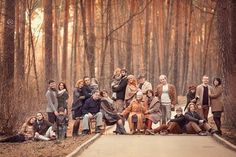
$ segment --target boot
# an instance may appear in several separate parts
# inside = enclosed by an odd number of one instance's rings
[[[73,137],[77,137],[78,135],[78,133],[80,125],[80,121],[78,120],[77,119],[74,123],[72,131],[72,135]]]

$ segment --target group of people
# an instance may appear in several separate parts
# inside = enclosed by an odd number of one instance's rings
[[[200,135],[207,135],[207,132],[212,133],[222,134],[221,127],[221,116],[223,109],[222,95],[223,91],[220,78],[213,78],[213,86],[209,86],[209,76],[203,76],[201,84],[197,86],[193,85],[189,86],[189,90],[187,94],[187,103],[184,109],[185,114],[180,106],[176,110],[176,115],[171,120],[171,111],[174,111],[177,103],[177,96],[175,86],[167,82],[167,78],[164,74],[159,76],[160,84],[153,90],[151,83],[146,80],[144,75],[139,75],[137,78],[133,75],[127,75],[127,70],[118,68],[114,72],[111,85],[112,95],[110,98],[109,93],[106,89],[99,90],[98,82],[91,84],[91,79],[87,76],[77,81],[73,93],[73,100],[71,112],[74,120],[72,135],[76,138],[79,134],[80,124],[82,121],[82,135],[88,135],[91,129],[89,124],[92,119],[96,121],[95,132],[100,133],[104,122],[107,126],[116,124],[116,128],[113,132],[116,134],[127,134],[124,125],[127,119],[131,134],[154,134],[159,133],[163,134],[174,133],[196,133]],[[36,117],[31,117],[23,126],[20,132],[16,135],[6,139],[1,140],[1,142],[12,141],[24,141],[29,139],[48,140],[59,138],[65,138],[68,124],[68,112],[67,101],[69,97],[68,91],[65,83],[60,82],[57,90],[55,81],[50,80],[48,90],[46,94],[48,102],[46,111],[48,120],[45,119],[42,113],[37,113]],[[213,114],[213,118],[217,128],[215,131],[208,123],[208,115],[210,106]],[[157,128],[152,128],[153,123],[160,124]]]

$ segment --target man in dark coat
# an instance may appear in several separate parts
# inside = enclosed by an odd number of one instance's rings
[[[95,118],[96,120],[96,127],[95,131],[96,133],[100,133],[100,127],[101,127],[103,122],[102,121],[103,115],[100,111],[101,102],[100,99],[100,94],[98,90],[94,90],[92,93],[92,97],[91,97],[85,101],[85,103],[82,107],[82,112],[84,116],[83,117],[83,133],[81,134],[85,135],[88,134],[89,130],[89,121],[91,118]]]
[[[126,69],[122,69],[121,72],[122,77],[118,85],[112,86],[112,91],[116,93],[116,100],[114,106],[114,107],[116,111],[116,112],[121,113],[124,109],[124,105],[125,93],[128,80],[127,79],[127,71]]]

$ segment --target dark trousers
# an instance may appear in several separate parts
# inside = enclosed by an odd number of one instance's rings
[[[216,125],[218,131],[221,132],[221,115],[222,111],[217,111],[213,112],[213,119]]]
[[[56,114],[55,116],[54,112],[47,112],[48,116],[48,121],[53,124],[56,122]]]
[[[72,133],[73,137],[78,136],[79,129],[80,125],[80,120],[81,119],[77,118],[74,123],[73,128],[73,129]]]
[[[25,136],[22,134],[16,134],[18,135],[14,135],[5,139],[0,140],[0,142],[22,142],[26,141]]]
[[[165,124],[160,125],[160,126],[155,129],[154,128],[154,133],[160,133],[161,131],[165,131],[166,129],[169,133],[178,134],[182,134],[183,132],[183,131],[178,124],[179,123],[173,122],[169,122],[167,125]]]

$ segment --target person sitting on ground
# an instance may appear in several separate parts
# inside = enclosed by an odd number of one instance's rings
[[[183,116],[183,111],[181,107],[180,107],[176,109],[176,116],[175,114],[174,119],[170,119],[170,121],[166,124],[168,125],[164,124],[160,125],[160,126],[153,130],[147,130],[147,132],[149,132],[151,134],[159,133],[164,134],[172,133],[175,134],[181,134],[185,132],[185,126],[186,120],[184,114]]]
[[[152,123],[156,124],[161,120],[161,116],[160,105],[159,98],[155,96],[153,90],[147,90],[146,92],[147,100],[146,105],[147,111],[145,113],[146,122],[145,120],[146,129],[152,130],[151,126],[152,128]]]
[[[83,129],[82,133],[83,135],[87,135],[89,132],[89,122],[91,118],[95,118],[96,120],[96,124],[95,133],[100,133],[101,131],[101,127],[103,122],[102,121],[103,115],[100,111],[101,102],[100,99],[100,94],[98,90],[94,90],[93,92],[92,90],[92,97],[86,100],[84,105],[82,107],[82,112],[84,116],[83,117]]]
[[[144,124],[145,117],[144,114],[146,111],[146,109],[144,105],[142,100],[143,98],[143,93],[140,91],[138,91],[135,99],[131,101],[130,105],[119,115],[123,116],[127,116],[129,113],[128,120],[129,126],[131,134],[140,133],[141,130],[144,129],[145,125]]]
[[[36,118],[34,117],[30,117],[23,125],[21,128],[21,130],[17,133],[19,134],[14,135],[4,139],[0,140],[0,142],[4,143],[7,142],[23,142],[28,140],[32,140],[34,136],[34,130],[33,125],[35,122]]]
[[[184,110],[185,112],[187,108],[189,103],[192,102],[196,102],[195,96],[196,94],[196,86],[194,85],[190,85],[189,88],[188,92],[186,96],[187,98],[187,102],[185,106]]]
[[[73,137],[77,137],[78,135],[78,133],[80,125],[80,117],[82,117],[83,116],[82,111],[82,107],[84,103],[85,96],[83,94],[82,90],[84,82],[83,79],[81,79],[76,82],[75,88],[73,92],[73,96],[72,111],[71,109],[72,113],[72,119],[75,120],[73,125],[72,134]]]
[[[61,106],[58,110],[58,114],[59,114],[56,119],[56,129],[58,137],[58,139],[62,139],[66,138],[67,128],[69,119],[68,118],[67,114],[65,113],[65,109],[62,107]]]
[[[108,126],[116,124],[117,126],[115,131],[114,132],[114,133],[119,134],[126,134],[126,131],[123,124],[123,120],[121,116],[114,110],[113,105],[112,106],[113,101],[108,95],[107,91],[106,90],[102,90],[100,93],[101,97],[101,110],[99,110],[103,113],[103,117],[105,121],[106,125],[108,125]]]
[[[121,69],[120,68],[116,68],[114,71],[114,75],[112,77],[113,81],[112,79],[111,87],[116,86],[118,86],[120,82],[122,77],[121,73]],[[116,100],[117,96],[116,94],[118,93],[114,92],[112,94],[112,99],[115,100]]]
[[[36,115],[36,121],[33,126],[34,126],[35,134],[34,138],[37,140],[42,140],[47,141],[56,139],[56,135],[54,130],[53,129],[53,124],[46,120],[45,119],[42,113],[40,112],[39,111]]]
[[[207,131],[212,134],[214,133],[214,131],[211,127],[207,122],[205,119],[201,118],[201,117],[195,110],[195,104],[193,103],[189,103],[188,108],[188,112],[185,113],[186,123],[186,130],[188,134],[194,134],[196,133],[201,136],[207,135],[207,133],[203,131]]]

